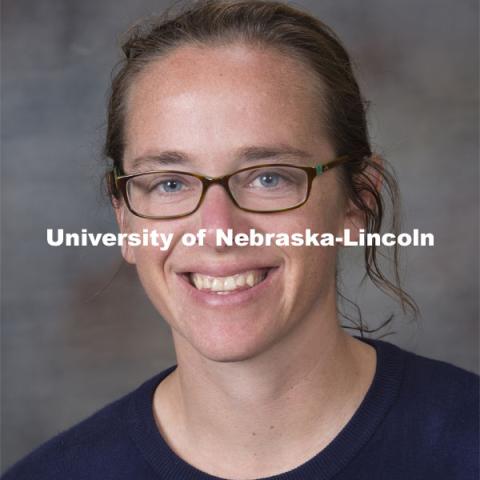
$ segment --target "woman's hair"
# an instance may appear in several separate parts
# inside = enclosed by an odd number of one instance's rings
[[[183,45],[214,46],[241,42],[252,46],[272,48],[290,56],[308,66],[318,79],[323,95],[324,114],[329,138],[337,156],[348,155],[351,160],[341,167],[345,195],[364,213],[366,233],[380,233],[388,202],[392,207],[391,230],[398,234],[399,201],[398,188],[394,175],[387,170],[386,162],[373,158],[369,139],[366,116],[366,103],[363,99],[353,72],[349,56],[334,32],[319,20],[306,13],[277,1],[249,0],[232,1],[224,0],[199,0],[174,13],[167,11],[162,17],[152,17],[131,28],[122,47],[125,57],[120,63],[112,82],[109,102],[106,140],[104,154],[116,167],[121,168],[124,146],[125,106],[128,90],[137,75],[146,65]],[[393,272],[392,281],[382,270],[379,260],[380,253],[375,246],[365,246],[364,255],[366,274],[376,286],[399,300],[404,312],[409,309],[415,314],[419,311],[414,301],[402,288],[400,284],[398,250],[395,245],[392,252]],[[121,198],[109,171],[106,176],[108,192],[112,199]],[[361,333],[365,331],[360,314],[357,320],[352,319]],[[376,179],[381,181],[383,188],[378,189]]]

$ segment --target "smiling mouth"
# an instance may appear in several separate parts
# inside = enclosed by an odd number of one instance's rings
[[[257,269],[245,271],[237,274],[222,277],[206,275],[194,272],[187,274],[189,282],[193,287],[204,292],[222,295],[232,294],[242,290],[246,290],[254,287],[265,280],[272,268],[264,268],[260,269]]]

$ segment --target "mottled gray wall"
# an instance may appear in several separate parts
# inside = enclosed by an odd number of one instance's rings
[[[169,2],[148,0],[41,0],[2,0],[2,452],[4,468],[55,433],[66,428],[174,362],[169,332],[147,301],[131,268],[123,267],[110,282],[121,261],[118,250],[105,248],[51,248],[46,245],[46,227],[61,227],[74,232],[84,227],[97,232],[114,230],[113,216],[99,189],[105,97],[111,67],[118,57],[117,38],[135,18],[159,11]],[[338,32],[357,62],[360,81],[371,104],[371,121],[374,144],[397,168],[403,193],[405,229],[418,228],[436,233],[436,247],[428,249],[413,248],[405,249],[405,281],[424,313],[417,325],[399,317],[390,340],[416,352],[478,370],[478,92],[478,9],[476,0],[327,0],[296,2],[311,9]],[[367,317],[373,325],[397,307],[367,284],[357,296]],[[358,268],[351,269],[348,262],[360,263],[361,258],[354,254],[343,266],[348,292],[358,278]]]

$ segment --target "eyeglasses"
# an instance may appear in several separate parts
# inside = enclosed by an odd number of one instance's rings
[[[194,213],[200,206],[210,185],[219,184],[224,188],[232,201],[241,210],[257,213],[271,213],[288,211],[300,207],[308,200],[314,178],[335,167],[348,161],[349,157],[343,155],[324,165],[318,163],[315,167],[293,165],[280,163],[258,165],[242,169],[221,177],[210,177],[194,173],[173,170],[155,171],[126,175],[122,175],[117,166],[112,173],[115,184],[122,194],[127,206],[132,213],[140,217],[150,219],[167,219],[180,218]]]

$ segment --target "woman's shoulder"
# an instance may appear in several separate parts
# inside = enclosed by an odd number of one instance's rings
[[[471,450],[478,442],[478,433],[480,401],[480,384],[478,375],[443,361],[431,359],[405,350],[386,342],[374,341],[382,362],[390,362],[402,365],[398,370],[399,374],[398,391],[389,416],[396,419],[391,424],[407,433],[410,438],[424,439],[429,445],[446,446],[457,448],[461,446]],[[411,435],[415,430],[418,435]]]
[[[389,375],[393,372],[398,376],[398,395],[397,402],[413,403],[418,408],[428,408],[432,411],[439,407],[444,413],[448,410],[454,411],[472,412],[478,408],[480,385],[478,375],[446,362],[429,358],[406,350],[390,343],[379,340],[367,341],[376,347],[378,362],[381,364],[378,369]]]
[[[153,390],[170,370],[169,369],[148,380],[136,389],[102,408],[86,419],[57,435],[40,446],[12,467],[2,476],[2,480],[22,480],[33,479],[42,480],[100,478],[111,478],[112,471],[121,472],[126,477],[119,474],[114,478],[130,478],[128,474],[133,466],[138,470],[143,460],[135,461],[135,446],[131,440],[129,430],[133,427],[129,424],[136,419],[131,410],[135,408],[137,398]],[[146,473],[144,478],[149,478]]]
[[[477,374],[443,361],[430,358],[417,354],[381,340],[372,341],[377,348],[377,352],[380,351],[384,361],[400,361],[404,363],[404,368],[402,381],[405,387],[410,393],[414,393],[418,395],[424,395],[430,400],[436,402],[435,394],[442,394],[443,400],[456,400],[457,405],[459,398],[462,393],[470,393],[478,397],[479,377]],[[444,395],[448,395],[446,399]]]
[[[345,470],[342,478],[354,478],[358,479],[377,478],[372,472],[376,472],[379,478],[403,479],[410,478],[430,478],[443,479],[478,478],[479,438],[479,377],[473,373],[444,362],[427,358],[384,341],[366,339],[365,341],[375,347],[377,354],[377,367],[373,382],[361,406],[351,421],[348,429],[350,436],[353,429],[355,439],[363,435],[362,455],[357,455]]]

